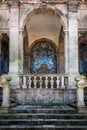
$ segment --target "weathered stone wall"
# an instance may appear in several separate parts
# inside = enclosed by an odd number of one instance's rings
[[[11,93],[11,97],[18,101],[19,103],[24,104],[47,104],[45,103],[51,104],[55,103],[56,104],[61,103],[65,103],[76,102],[77,98],[76,100],[77,97],[76,96],[76,89],[71,89],[67,90],[61,89],[63,90],[57,89],[52,89],[54,90],[50,89],[28,89],[30,90],[26,89],[24,90],[19,89],[15,90],[15,91]]]
[[[18,75],[19,73],[23,73],[23,66],[24,58],[23,56],[24,52],[23,46],[24,42],[25,30],[25,25],[28,36],[28,50],[33,41],[34,41],[40,38],[47,38],[53,41],[57,46],[58,48],[60,40],[60,32],[61,26],[65,34],[64,35],[64,54],[65,58],[64,57],[59,60],[61,60],[65,59],[64,64],[65,72],[70,78],[69,79],[69,87],[71,88],[75,88],[75,83],[74,78],[79,72],[79,68],[78,47],[78,30],[87,31],[87,15],[86,17],[87,11],[87,2],[82,0],[48,0],[44,1],[38,0],[27,0],[13,1],[11,0],[7,1],[2,0],[1,2],[0,0],[0,32],[3,33],[3,32],[8,33],[10,41],[9,52],[9,72],[12,77],[12,86],[14,89],[18,87],[19,80]],[[18,100],[26,100],[26,99],[30,100],[31,99],[32,101],[32,94],[34,98],[34,95],[35,94],[34,90],[29,93],[30,90],[24,93],[24,92],[23,90],[17,90],[18,94],[17,95]],[[60,98],[60,100],[63,100],[62,95],[60,92],[56,90],[55,92],[50,90],[51,94],[52,98],[57,92],[56,100]],[[48,91],[47,90],[43,93],[41,91],[37,91],[38,94],[43,94],[40,96],[42,100],[45,97],[41,96]],[[68,96],[68,92],[66,95],[65,91],[63,91],[64,95]],[[25,97],[22,99],[22,94],[23,92]],[[71,95],[68,97],[73,97],[76,95],[72,96]],[[50,96],[46,97],[49,99]],[[38,97],[37,94],[36,97]],[[54,94],[51,93],[56,93]]]

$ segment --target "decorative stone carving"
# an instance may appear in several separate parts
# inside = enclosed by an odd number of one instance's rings
[[[9,75],[5,74],[1,76],[0,79],[0,85],[3,89],[3,98],[2,107],[9,107],[10,103],[10,90],[9,86],[10,88],[10,83],[9,82],[11,81],[11,77]]]
[[[71,12],[77,12],[77,8],[78,8],[79,1],[75,1],[75,0],[74,1],[72,0],[70,2],[69,0],[68,6],[68,10]]]
[[[7,3],[7,0],[0,0],[0,2],[5,3]]]
[[[82,110],[80,109],[85,107],[84,96],[84,88],[85,88],[87,84],[86,77],[83,75],[78,75],[77,77],[76,75],[75,81],[76,79],[77,84],[76,82],[77,88],[77,104],[79,112],[81,111]]]
[[[8,17],[6,13],[2,13],[2,15],[0,12],[0,27],[7,27],[8,25]]]
[[[10,83],[9,83],[12,79],[10,78],[12,77],[6,74],[3,74],[0,78],[0,85],[2,88],[5,87],[10,87]]]
[[[85,87],[86,83],[86,77],[83,75],[79,75],[75,77],[75,81],[77,82],[77,87]]]
[[[47,3],[66,3],[68,1],[66,0],[42,0],[40,1],[45,1]]]

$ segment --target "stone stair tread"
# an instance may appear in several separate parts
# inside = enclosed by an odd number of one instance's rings
[[[11,126],[7,125],[2,125],[1,127],[0,125],[0,130],[3,129],[12,129],[16,128],[14,129],[22,128],[20,129],[27,128],[36,128],[34,129],[42,128],[56,128],[54,129],[59,128],[65,128],[70,129],[68,128],[74,129],[78,129],[76,128],[80,129],[84,129],[82,130],[87,129],[87,125],[81,126],[83,125],[61,125],[63,126],[55,125],[9,125]]]
[[[25,129],[34,130],[56,130],[54,129],[63,130],[87,130],[87,114],[79,113],[77,113],[77,109],[72,108],[67,106],[59,106],[59,109],[58,106],[54,106],[50,107],[45,106],[43,107],[39,105],[38,107],[36,106],[30,106],[26,105],[24,106],[19,106],[13,107],[9,109],[9,113],[0,114],[0,130],[27,130]],[[64,112],[65,110],[65,114]]]
[[[8,113],[4,114],[5,113],[1,114],[0,115],[1,116],[13,116],[14,115],[15,116],[20,115],[18,116],[26,115],[24,116],[29,115],[51,115],[64,116],[71,116],[69,117],[74,116],[87,116],[87,114],[81,113],[76,113],[74,114],[70,113],[72,114],[64,113],[66,114],[62,113],[64,114],[60,113],[62,114],[56,113],[57,114],[53,113]]]
[[[15,121],[13,122],[18,121],[18,122],[25,121],[23,122],[30,121],[38,121],[36,122],[41,121],[54,121],[57,122],[55,121],[61,122],[65,122],[63,121],[68,122],[73,122],[71,121],[75,122],[80,121],[81,122],[85,122],[86,121],[87,123],[87,120],[85,119],[41,119],[43,118],[39,119],[41,118],[37,119],[33,118],[34,119],[27,119],[23,118],[25,119],[1,119],[0,122],[5,121],[6,122]]]
[[[32,106],[26,105],[28,106],[24,105],[26,106],[17,106],[14,108],[10,108],[13,110],[32,110],[30,109],[35,110],[74,110],[76,109],[69,106],[47,106],[49,107],[45,106]]]

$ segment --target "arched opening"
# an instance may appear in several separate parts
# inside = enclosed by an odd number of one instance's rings
[[[86,76],[87,76],[87,36],[86,38],[83,34],[81,37],[81,39],[82,39],[80,43],[79,44],[79,70],[80,74],[82,74]]]
[[[2,33],[4,34],[1,34],[1,38],[0,47],[0,74],[5,74],[9,72],[9,38],[7,34],[6,33]]]
[[[30,73],[47,73],[45,74],[49,73],[54,74],[52,73],[57,73],[57,55],[56,48],[55,48],[53,43],[52,42],[52,41],[45,39],[39,39],[41,40],[37,40],[34,44],[34,45],[31,50],[30,57]]]
[[[43,8],[44,9],[37,9],[32,12],[27,16],[26,21],[24,32],[24,62],[23,67],[24,65],[23,72],[26,73],[60,73],[64,73],[64,40],[63,25],[60,18],[59,14],[55,15],[55,11]],[[51,56],[47,56],[49,55],[47,54],[49,51],[51,47],[52,52],[51,51]],[[38,52],[38,48],[39,46],[39,54],[36,54],[36,57],[40,57],[35,59],[35,53],[37,53]],[[40,53],[41,49],[43,51],[43,55],[41,59],[41,57],[42,53]],[[37,43],[33,46],[34,41],[35,42]],[[53,55],[54,59],[52,59],[52,53],[53,53]],[[32,49],[31,50],[31,45],[32,47]],[[46,47],[43,46],[47,45],[46,46]],[[37,40],[39,39],[40,41]],[[56,45],[56,50],[55,48]],[[44,71],[47,70],[46,72]],[[47,40],[48,39],[50,40]]]

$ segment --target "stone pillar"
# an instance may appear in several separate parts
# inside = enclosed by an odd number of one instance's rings
[[[84,107],[85,106],[84,99],[84,87],[82,86],[78,86],[77,93],[77,106],[80,107]]]
[[[20,40],[19,45],[19,73],[23,73],[23,61],[24,55],[23,57],[24,52],[23,43],[23,29],[21,29],[20,32],[19,36]]]
[[[31,63],[30,58],[30,52],[29,54],[29,58],[28,69],[29,75],[30,73],[30,61]]]
[[[8,85],[4,87],[3,88],[3,98],[2,107],[9,107],[10,105],[10,89]]]
[[[18,65],[18,50],[19,36],[19,26],[18,28],[19,24],[18,26],[19,20],[19,10],[17,6],[11,6],[10,11],[10,42],[9,55],[10,57],[9,70],[10,73],[15,74],[15,73],[18,74],[18,68],[19,70]]]
[[[69,22],[68,20],[69,26],[69,87],[72,88],[74,87],[75,89],[75,83],[74,79],[77,74],[78,76],[78,69],[79,71],[78,67],[79,69],[78,62],[78,16],[77,9],[78,5],[77,7],[78,3],[78,1],[72,0],[70,1],[69,2],[69,6],[68,4],[69,8]]]
[[[68,60],[69,56],[69,50],[68,37],[68,30],[64,30],[65,35],[64,40],[64,50],[65,62],[65,74],[68,74],[69,70],[69,63],[68,65],[69,59]]]
[[[9,23],[10,27],[10,39],[9,54],[9,73],[12,78],[11,85],[11,87],[18,88],[19,84],[19,79],[18,75],[19,71],[19,8],[17,4],[15,3],[16,4],[12,3],[14,4],[10,5],[10,25]]]
[[[1,36],[0,39],[0,73],[2,73],[1,66],[2,55],[1,52]]]
[[[77,102],[78,112],[84,113],[87,112],[87,108],[85,107],[84,96],[84,89],[87,85],[87,84],[86,80],[87,81],[86,77],[82,75],[79,75],[75,77],[76,84],[77,88]],[[86,109],[85,110],[85,108],[86,108]]]
[[[3,74],[0,78],[0,85],[3,89],[3,98],[2,107],[9,107],[10,103],[10,81],[12,80],[10,76],[6,74]]]
[[[78,73],[78,25],[77,21],[78,23],[77,18],[77,13],[69,13],[69,73],[72,74],[73,73],[74,74]]]

